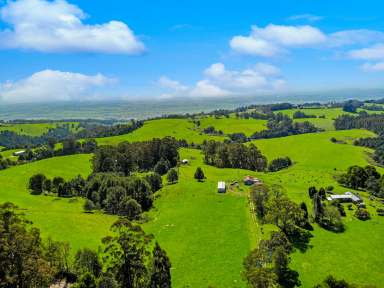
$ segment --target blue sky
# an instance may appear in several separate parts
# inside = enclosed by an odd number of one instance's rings
[[[150,1],[16,0],[12,1],[0,1],[0,98],[5,102],[34,102],[107,99],[194,97],[235,97],[239,95],[251,95],[280,94],[298,91],[344,88],[382,88],[384,69],[384,3],[380,1],[362,1],[294,0],[274,1]]]

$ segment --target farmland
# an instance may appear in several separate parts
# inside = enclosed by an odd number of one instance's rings
[[[172,263],[173,287],[246,287],[241,275],[243,260],[250,250],[256,247],[260,239],[266,238],[277,228],[269,224],[261,225],[251,214],[249,203],[249,188],[241,183],[245,175],[257,176],[268,185],[277,184],[282,186],[288,197],[298,203],[305,202],[312,207],[307,192],[309,186],[334,186],[337,193],[348,191],[343,187],[339,186],[334,177],[352,165],[364,166],[370,163],[370,149],[352,145],[354,139],[376,136],[371,132],[359,129],[334,132],[329,123],[336,117],[344,112],[338,109],[310,109],[307,114],[325,115],[325,119],[311,119],[328,121],[327,131],[279,138],[257,140],[252,142],[271,160],[278,157],[290,157],[294,163],[292,167],[274,173],[256,172],[239,169],[220,169],[204,164],[201,150],[182,147],[179,151],[181,159],[189,159],[189,164],[178,167],[179,181],[175,184],[166,184],[155,196],[154,208],[145,214],[147,221],[142,225],[145,231],[152,234],[168,254]],[[31,195],[27,189],[27,181],[34,173],[43,173],[49,177],[60,176],[69,179],[79,174],[85,177],[91,173],[90,160],[91,155],[80,154],[53,158],[21,165],[0,171],[0,202],[11,201],[18,205],[42,232],[43,237],[51,237],[57,240],[68,241],[74,249],[85,247],[97,248],[102,237],[108,234],[108,228],[117,218],[101,213],[83,213],[83,198],[63,198]],[[380,285],[384,278],[378,264],[383,256],[380,251],[384,220],[375,214],[374,206],[382,205],[368,199],[365,192],[360,192],[372,215],[372,220],[365,222],[356,219],[350,211],[345,219],[346,231],[340,234],[329,232],[315,225],[309,249],[305,253],[297,251],[293,254],[291,267],[299,272],[303,287],[311,287],[329,274],[354,282]],[[170,136],[196,143],[211,139],[222,141],[227,136],[211,136],[201,132],[205,127],[212,126],[226,134],[240,132],[248,134],[265,129],[265,120],[237,119],[232,116],[228,118],[200,117],[201,126],[197,128],[192,119],[162,119],[146,121],[144,126],[129,134],[97,139],[99,145],[115,145],[123,141],[141,141]],[[239,182],[239,186],[233,186],[224,194],[218,194],[216,188],[218,180],[228,183]],[[193,176],[197,167],[202,167],[207,180],[201,182],[196,181]],[[372,237],[367,237],[366,231],[372,231]],[[10,155],[11,151],[4,151],[3,156]],[[331,138],[338,139],[338,143],[331,142]],[[291,115],[294,111],[286,110],[286,114]],[[356,267],[356,262],[365,264]],[[377,168],[382,173],[384,169]]]

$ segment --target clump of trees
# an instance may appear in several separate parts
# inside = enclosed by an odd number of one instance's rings
[[[18,163],[7,158],[4,158],[0,153],[0,170],[2,170],[11,167],[9,166],[13,166],[17,164]]]
[[[313,213],[314,221],[324,228],[330,231],[337,232],[342,232],[345,230],[344,225],[341,217],[346,215],[343,206],[339,203],[337,201],[327,204],[323,201],[326,199],[326,191],[324,188],[316,189],[316,187],[309,187],[308,192],[309,196],[312,200],[313,208]]]
[[[319,284],[315,285],[314,288],[374,288],[374,286],[368,285],[361,285],[351,284],[347,282],[344,280],[339,280],[334,277],[331,275],[329,275],[324,281]]]
[[[317,118],[317,116],[316,115],[312,115],[306,114],[304,112],[297,110],[299,111],[295,111],[292,117],[294,118],[292,119],[296,119],[311,118]]]
[[[0,282],[4,287],[37,288],[47,288],[63,279],[65,284],[72,283],[71,287],[79,288],[88,287],[108,288],[129,287],[135,288],[150,287],[162,287],[167,288],[171,287],[170,261],[166,253],[158,243],[154,243],[153,235],[146,235],[139,225],[134,224],[125,218],[118,220],[111,228],[111,236],[106,237],[102,240],[103,246],[99,248],[100,256],[96,251],[86,248],[77,251],[73,260],[70,256],[70,246],[66,243],[56,242],[49,239],[42,241],[39,230],[31,226],[31,222],[27,221],[15,205],[10,203],[0,204],[0,241],[1,245],[0,254]]]
[[[292,119],[286,115],[280,113],[276,113],[278,114],[273,114],[272,118],[268,120],[267,126],[269,130],[265,130],[254,133],[251,137],[253,139],[270,138],[283,137],[287,136],[307,133],[311,133],[319,131],[313,124],[307,121],[294,123]]]
[[[374,166],[367,165],[366,167],[362,167],[355,165],[348,168],[347,172],[340,175],[337,180],[342,185],[354,189],[361,189],[366,190],[373,195],[377,197],[384,197],[384,182],[383,178]]]
[[[247,146],[243,144],[237,143],[226,143],[218,142],[212,140],[203,142],[203,147],[204,159],[205,163],[211,165],[221,168],[237,168],[246,169],[254,171],[264,171],[267,166],[267,159],[254,144]]]
[[[168,183],[173,184],[177,182],[179,178],[179,176],[177,170],[174,168],[173,168],[169,170],[167,174],[167,179]]]
[[[251,200],[253,204],[258,218],[264,223],[271,223],[280,228],[280,232],[273,232],[270,239],[260,241],[258,248],[254,249],[244,260],[244,270],[243,275],[249,287],[293,287],[301,285],[297,272],[289,268],[290,259],[289,254],[293,251],[295,247],[301,250],[305,250],[308,244],[311,234],[307,231],[308,215],[305,205],[298,205],[286,197],[280,186],[272,186],[271,189],[267,186],[263,185],[252,186],[251,193]]]
[[[360,208],[356,210],[355,215],[358,219],[365,221],[365,220],[369,220],[371,218],[370,215],[369,211],[363,208]]]
[[[149,171],[155,169],[158,173],[162,175],[167,173],[169,169],[177,165],[179,158],[178,150],[179,146],[179,141],[172,137],[166,137],[162,139],[154,139],[149,141],[128,143],[128,142],[120,143],[117,147],[113,146],[102,146],[97,149],[93,158],[93,170],[95,173],[102,172],[109,172],[120,173],[126,176],[136,171]]]
[[[219,130],[216,130],[213,126],[209,126],[205,128],[204,127],[203,131],[205,134],[212,135],[222,135],[224,134],[223,131]]]
[[[342,115],[335,119],[334,125],[337,131],[338,130],[359,129],[363,128],[374,132],[377,134],[382,134],[384,131],[384,114],[369,114],[364,111],[355,116],[351,115]]]
[[[268,171],[273,172],[274,172],[290,167],[292,164],[292,162],[290,158],[288,157],[280,157],[271,161],[268,166]]]

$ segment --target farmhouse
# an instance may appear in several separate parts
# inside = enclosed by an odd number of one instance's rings
[[[223,181],[219,181],[218,184],[217,189],[218,187],[218,192],[221,193],[225,193],[226,191],[226,183]]]
[[[19,150],[21,151],[17,151],[13,152],[13,156],[21,156],[25,154],[25,150]]]
[[[345,194],[333,195],[329,195],[331,196],[327,197],[327,200],[331,201],[338,200],[342,202],[347,202],[360,203],[362,202],[361,198],[357,196],[351,192],[346,192]]]
[[[244,181],[243,179],[245,185],[254,185],[254,184],[258,185],[262,184],[262,181],[257,178],[256,178],[252,176],[248,176],[244,177]]]

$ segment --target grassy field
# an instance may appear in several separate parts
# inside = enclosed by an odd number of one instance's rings
[[[39,136],[47,132],[50,128],[55,128],[59,125],[64,125],[69,124],[71,128],[72,131],[77,131],[78,127],[78,123],[76,122],[57,122],[53,123],[49,123],[19,124],[0,124],[0,131],[12,131],[17,133],[20,134],[32,136]]]
[[[366,130],[349,130],[345,131],[333,131],[253,141],[270,160],[280,156],[289,156],[294,162],[293,167],[274,173],[258,173],[237,169],[219,169],[203,164],[201,151],[192,149],[181,149],[179,157],[189,159],[190,163],[179,168],[179,183],[165,186],[156,196],[155,207],[147,213],[150,220],[143,225],[146,231],[155,235],[156,239],[167,252],[172,262],[173,287],[245,287],[241,274],[243,259],[261,238],[266,238],[274,226],[264,225],[263,229],[252,216],[248,204],[248,188],[242,185],[223,194],[216,193],[217,181],[221,180],[230,183],[250,174],[257,176],[268,184],[281,184],[291,199],[298,202],[304,201],[311,207],[307,191],[309,186],[335,186],[335,193],[348,191],[336,183],[334,176],[352,165],[368,165],[370,149],[350,145],[355,138],[375,136]],[[96,248],[100,243],[100,239],[108,233],[108,228],[116,218],[102,214],[87,214],[82,211],[83,199],[60,199],[48,196],[31,196],[26,189],[28,178],[35,173],[42,172],[51,177],[59,175],[68,179],[79,174],[86,176],[90,173],[89,155],[76,155],[49,159],[0,171],[0,202],[11,201],[24,208],[27,215],[42,231],[44,236],[51,236],[55,239],[70,241],[74,249],[86,246]],[[338,235],[315,227],[310,247],[305,253],[295,252],[292,256],[292,267],[299,272],[303,287],[311,287],[331,273],[335,276],[353,282],[381,285],[384,280],[380,265],[384,256],[381,245],[384,234],[384,219],[375,215],[375,202],[368,201],[365,193],[361,193],[373,215],[372,220],[361,222],[350,215],[345,219],[346,231]],[[116,144],[123,141],[141,141],[158,137],[171,136],[200,144],[205,139],[223,140],[224,137],[203,135],[189,119],[160,119],[146,122],[144,126],[130,134],[98,139],[99,144]],[[249,135],[256,129],[264,129],[265,122],[258,120],[240,120],[233,118],[203,118],[200,127],[212,126],[227,133],[243,132]],[[311,119],[316,120],[327,120],[327,130],[332,130],[330,124],[342,111],[338,109],[312,109],[303,112],[310,114],[325,115],[327,119]],[[201,166],[208,179],[201,183],[192,178],[197,166]],[[337,144],[330,141],[333,136],[347,144]],[[283,113],[293,113],[295,110],[287,110]],[[382,174],[384,169],[378,168]]]
[[[199,150],[187,149],[181,149],[181,157],[191,160],[189,164],[181,166],[179,170],[180,177],[179,183],[166,186],[160,193],[160,197],[155,203],[155,209],[148,214],[152,220],[144,225],[145,230],[154,234],[161,246],[165,248],[172,262],[173,287],[207,287],[211,285],[215,287],[245,287],[245,283],[241,280],[242,260],[257,243],[261,235],[258,225],[252,218],[248,206],[248,188],[241,186],[223,194],[217,193],[217,182],[221,180],[230,183],[234,180],[241,180],[250,171],[231,169],[219,169],[202,164],[202,155]],[[207,178],[205,182],[198,182],[192,178],[197,166],[201,166]]]
[[[301,111],[308,115],[325,116],[325,118],[312,118],[298,119],[294,119],[295,122],[301,122],[308,121],[314,124],[316,127],[321,128],[327,131],[335,130],[333,124],[334,120],[341,115],[345,114],[349,114],[353,115],[354,114],[345,112],[340,108],[315,108],[311,109],[310,107],[305,109],[292,109],[277,111],[287,115],[292,118],[293,114],[297,111]]]
[[[222,118],[209,117],[205,117],[200,119],[201,124],[201,128],[205,128],[209,126],[213,126],[216,130],[220,130],[224,132],[224,134],[229,134],[242,132],[247,136],[251,136],[253,133],[267,129],[266,126],[267,120],[251,119],[236,119],[232,114],[230,118],[220,117]]]
[[[90,155],[75,155],[48,159],[14,167],[0,171],[0,203],[8,201],[14,203],[23,209],[28,219],[32,221],[41,231],[43,237],[51,237],[56,240],[66,241],[70,242],[74,252],[77,248],[86,247],[97,248],[100,243],[100,239],[106,235],[110,226],[116,217],[107,216],[103,214],[90,214],[84,213],[82,207],[83,203],[83,199],[68,199],[49,196],[41,196],[31,195],[27,189],[27,184],[30,177],[37,173],[43,173],[48,177],[61,176],[68,180],[78,175],[88,176],[90,173]]]
[[[304,287],[311,287],[330,274],[353,282],[374,284],[380,286],[384,279],[384,275],[378,263],[382,263],[384,255],[381,248],[384,234],[384,218],[377,217],[374,207],[380,204],[368,200],[366,193],[360,193],[368,205],[368,210],[374,215],[372,219],[366,222],[358,220],[350,215],[346,219],[346,232],[338,234],[329,232],[317,227],[313,233],[314,237],[310,242],[311,246],[305,253],[297,252],[293,255],[292,267],[298,271]],[[269,184],[273,183],[282,185],[286,190],[290,198],[298,202],[304,201],[311,208],[310,200],[307,194],[308,186],[323,186],[334,185],[336,194],[350,190],[339,186],[333,176],[338,173],[344,172],[346,168],[352,165],[367,165],[369,149],[353,146],[349,144],[335,144],[328,140],[332,137],[349,142],[354,138],[372,136],[372,133],[362,130],[350,130],[348,131],[337,131],[302,135],[266,140],[259,140],[254,142],[270,159],[280,156],[289,156],[295,163],[293,167],[276,173],[269,173],[259,176]],[[383,169],[378,168],[382,174]]]
[[[202,143],[206,139],[216,139],[221,142],[224,138],[224,136],[209,136],[204,134],[197,129],[190,119],[160,119],[156,120],[146,121],[142,127],[129,134],[117,136],[96,139],[99,145],[115,145],[121,142],[126,141],[134,142],[135,141],[142,141],[149,140],[153,138],[162,138],[166,136],[172,136],[178,139],[184,139],[191,143],[191,142],[198,143]]]

